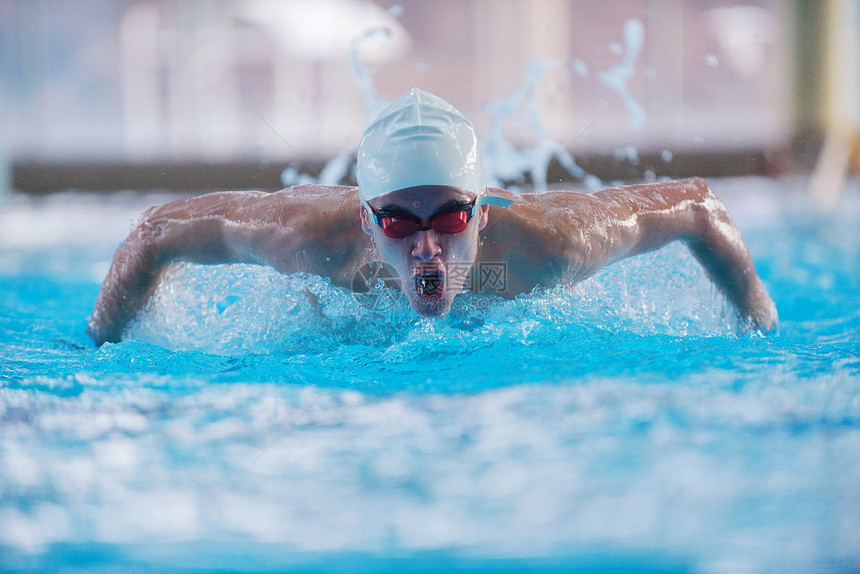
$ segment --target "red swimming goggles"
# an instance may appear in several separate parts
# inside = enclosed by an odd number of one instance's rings
[[[475,210],[475,202],[451,209],[445,209],[432,215],[429,219],[428,225],[422,225],[422,220],[416,216],[406,213],[391,213],[383,210],[377,211],[368,206],[377,224],[381,226],[385,235],[391,238],[403,238],[411,235],[419,231],[425,231],[432,230],[440,233],[455,234],[464,231]]]

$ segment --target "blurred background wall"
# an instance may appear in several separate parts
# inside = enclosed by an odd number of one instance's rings
[[[375,103],[369,92],[391,101],[415,85],[439,94],[474,120],[480,131],[488,130],[495,109],[519,90],[538,111],[548,135],[605,178],[634,179],[646,169],[669,175],[765,172],[784,169],[798,142],[816,142],[839,125],[847,142],[857,133],[860,11],[856,0],[803,1],[631,0],[612,2],[561,0],[0,0],[0,104],[5,164],[16,188],[38,192],[64,188],[205,187],[278,188],[280,173],[289,164],[317,172],[325,160],[356,145]],[[504,133],[518,146],[532,145],[537,133],[524,122],[508,122]]]

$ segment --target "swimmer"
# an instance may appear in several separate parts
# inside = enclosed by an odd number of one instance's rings
[[[488,292],[508,298],[542,287],[583,280],[613,261],[654,250],[678,239],[685,244],[750,327],[767,333],[777,325],[777,312],[754,267],[747,248],[727,210],[701,178],[608,188],[590,194],[568,191],[517,194],[483,186],[478,141],[472,124],[447,102],[416,87],[385,109],[365,131],[357,155],[357,187],[302,185],[275,192],[216,192],[150,208],[116,252],[86,329],[96,345],[119,341],[123,332],[154,291],[169,263],[181,261],[202,264],[245,263],[268,265],[282,273],[306,272],[329,278],[334,285],[350,289],[354,276],[372,260],[372,252],[396,272],[400,288],[415,311],[424,318],[446,315],[456,295],[466,289],[480,292],[468,278],[477,265],[501,265],[505,272],[504,290],[494,282]]]

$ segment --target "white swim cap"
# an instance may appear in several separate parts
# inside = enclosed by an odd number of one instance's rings
[[[457,187],[474,193],[479,197],[484,194],[484,189],[478,140],[471,123],[449,103],[434,95],[414,87],[381,112],[365,131],[358,150],[357,163],[357,176],[360,199],[367,201],[396,190],[421,185],[439,185]]]

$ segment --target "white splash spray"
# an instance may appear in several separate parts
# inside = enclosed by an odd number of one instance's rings
[[[638,129],[644,126],[646,119],[646,114],[643,107],[630,93],[628,84],[629,80],[635,76],[636,67],[644,42],[644,25],[639,19],[629,19],[625,24],[623,29],[624,47],[624,55],[621,61],[611,69],[597,74],[599,81],[617,93],[627,107],[631,126]]]
[[[538,107],[535,92],[537,87],[548,71],[567,68],[571,65],[567,61],[534,59],[530,62],[524,80],[509,94],[499,99],[488,102],[482,110],[491,117],[489,127],[481,139],[485,184],[492,187],[503,187],[506,183],[523,179],[527,174],[531,180],[535,192],[547,190],[547,169],[554,158],[575,178],[582,179],[588,175],[576,162],[568,150],[561,144],[550,137]],[[518,148],[505,136],[505,128],[513,125],[529,134],[536,141],[532,147]]]
[[[628,82],[633,77],[644,42],[644,26],[639,19],[629,19],[623,27],[623,44],[613,43],[622,60],[608,70],[599,71],[592,75],[586,63],[579,59],[568,60],[549,60],[535,59],[529,62],[523,80],[509,94],[486,103],[480,111],[489,116],[488,127],[481,138],[485,184],[492,187],[505,187],[513,191],[522,191],[520,184],[530,182],[530,190],[537,192],[547,190],[547,170],[554,159],[574,178],[583,181],[587,188],[593,190],[603,187],[603,182],[580,167],[568,148],[589,129],[599,116],[566,146],[551,137],[539,109],[536,91],[550,71],[567,70],[574,79],[586,81],[593,77],[617,93],[626,106],[631,127],[641,128],[647,119],[644,108],[630,92]],[[369,30],[354,40],[348,56],[354,80],[365,102],[365,123],[369,124],[390,102],[378,94],[372,72],[361,64],[362,44],[368,39],[392,34],[388,28],[382,27]],[[351,147],[329,160],[316,180],[291,167],[282,172],[282,182],[286,186],[312,182],[335,185],[347,182],[354,171],[355,147]],[[506,134],[510,127],[534,143],[525,147],[512,142]],[[637,150],[628,146],[623,149],[626,158],[639,160]]]

